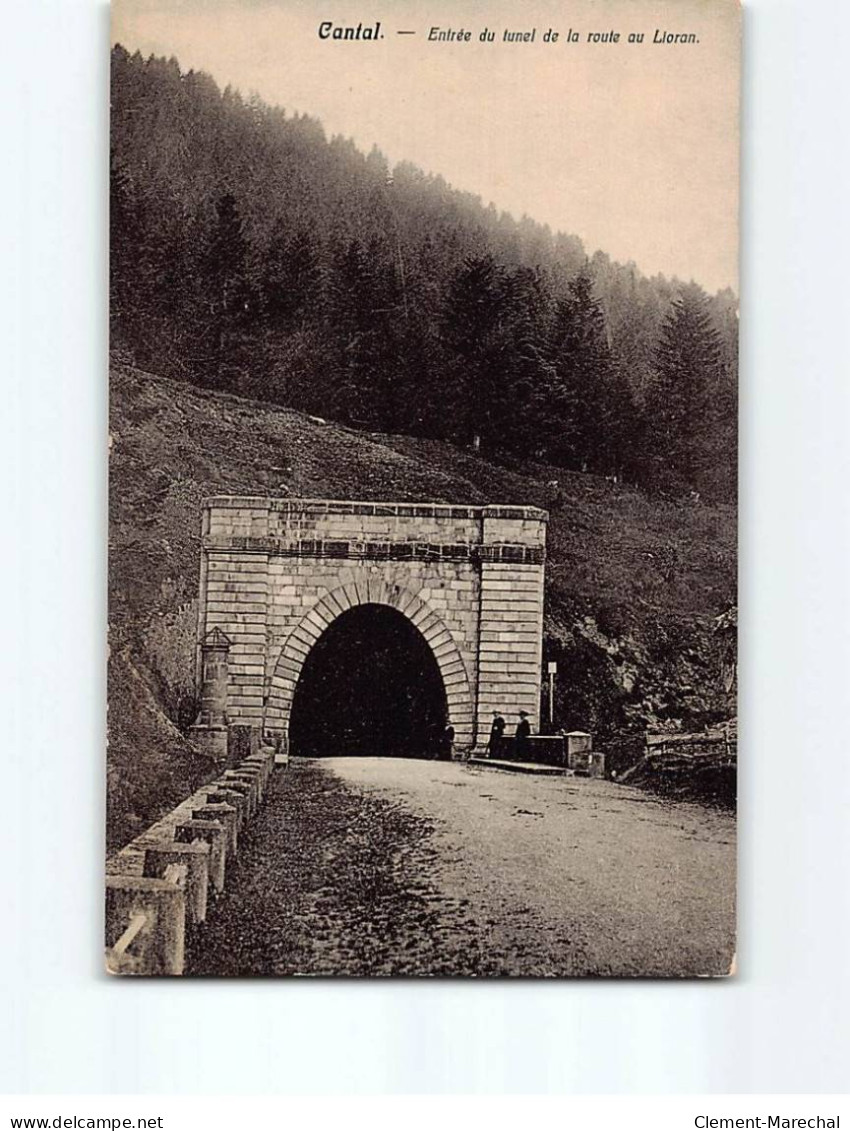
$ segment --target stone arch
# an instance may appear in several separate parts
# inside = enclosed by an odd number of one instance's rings
[[[343,613],[357,606],[371,604],[388,606],[403,614],[423,636],[433,655],[443,680],[449,717],[456,734],[456,743],[460,748],[474,745],[474,712],[468,672],[457,643],[440,616],[415,594],[401,585],[375,579],[353,581],[340,585],[319,598],[285,640],[278,657],[267,690],[264,718],[264,730],[282,734],[285,747],[288,741],[288,725],[295,689],[307,656],[324,631]]]

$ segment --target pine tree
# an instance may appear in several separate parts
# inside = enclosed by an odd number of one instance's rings
[[[551,396],[555,382],[555,369],[548,350],[548,336],[552,299],[542,272],[538,269],[520,267],[506,278],[502,370],[510,405],[510,425],[503,437],[504,445],[516,455],[523,457],[544,455],[552,412]]]
[[[373,241],[365,252],[358,240],[352,240],[343,253],[336,255],[332,269],[327,317],[327,334],[333,345],[337,413],[350,423],[370,428],[385,427],[397,408],[398,335],[403,331],[399,321],[402,303],[395,269],[378,241]]]
[[[261,271],[262,308],[267,327],[277,333],[291,331],[302,326],[321,301],[319,259],[315,243],[308,232],[301,231],[289,237],[280,224],[262,258]]]
[[[604,315],[593,293],[593,280],[585,268],[571,280],[566,297],[556,307],[550,346],[556,378],[553,388],[554,409],[560,432],[553,440],[551,458],[579,470],[613,471],[618,463],[619,419],[624,391],[620,388],[608,345]]]
[[[489,255],[466,259],[448,287],[442,319],[442,341],[448,356],[446,410],[452,414],[456,434],[462,442],[479,444],[483,451],[497,451],[502,448],[511,417],[510,391],[504,378],[504,364],[509,304],[505,270]]]
[[[216,203],[216,221],[203,263],[205,285],[208,347],[210,360],[208,370],[216,386],[241,389],[244,385],[251,344],[247,337],[249,329],[258,312],[257,297],[248,275],[247,264],[247,245],[235,197],[230,193],[224,193]]]
[[[663,325],[655,361],[655,380],[647,399],[646,414],[646,449],[644,455],[651,479],[656,486],[669,490],[700,489],[712,463],[711,450],[716,421],[715,402],[719,387],[721,348],[719,335],[712,321],[704,292],[696,285],[684,287]]]

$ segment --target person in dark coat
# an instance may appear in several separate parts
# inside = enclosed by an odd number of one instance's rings
[[[453,757],[453,753],[455,736],[455,731],[452,725],[448,724],[445,729],[443,734],[442,751],[442,758],[447,761],[451,761]]]
[[[506,726],[506,721],[498,711],[493,711],[493,719],[487,749],[487,753],[488,757],[498,757]]]
[[[528,718],[528,713],[524,711],[519,711],[520,720],[517,726],[515,738],[515,746],[516,754],[519,760],[528,748],[528,742],[531,732],[531,727]]]

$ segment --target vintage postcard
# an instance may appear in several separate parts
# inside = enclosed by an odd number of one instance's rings
[[[736,508],[740,9],[734,0],[366,0],[118,0],[112,18],[110,208],[110,617],[106,965],[112,974],[210,976],[696,977],[734,971],[736,895]]]

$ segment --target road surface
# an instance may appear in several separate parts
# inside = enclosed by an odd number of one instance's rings
[[[311,975],[688,976],[728,973],[734,946],[735,831],[733,816],[692,804],[661,801],[641,791],[605,781],[523,775],[448,763],[382,758],[299,760],[276,774],[267,803],[243,839],[225,891],[191,953],[190,975],[306,974]]]

